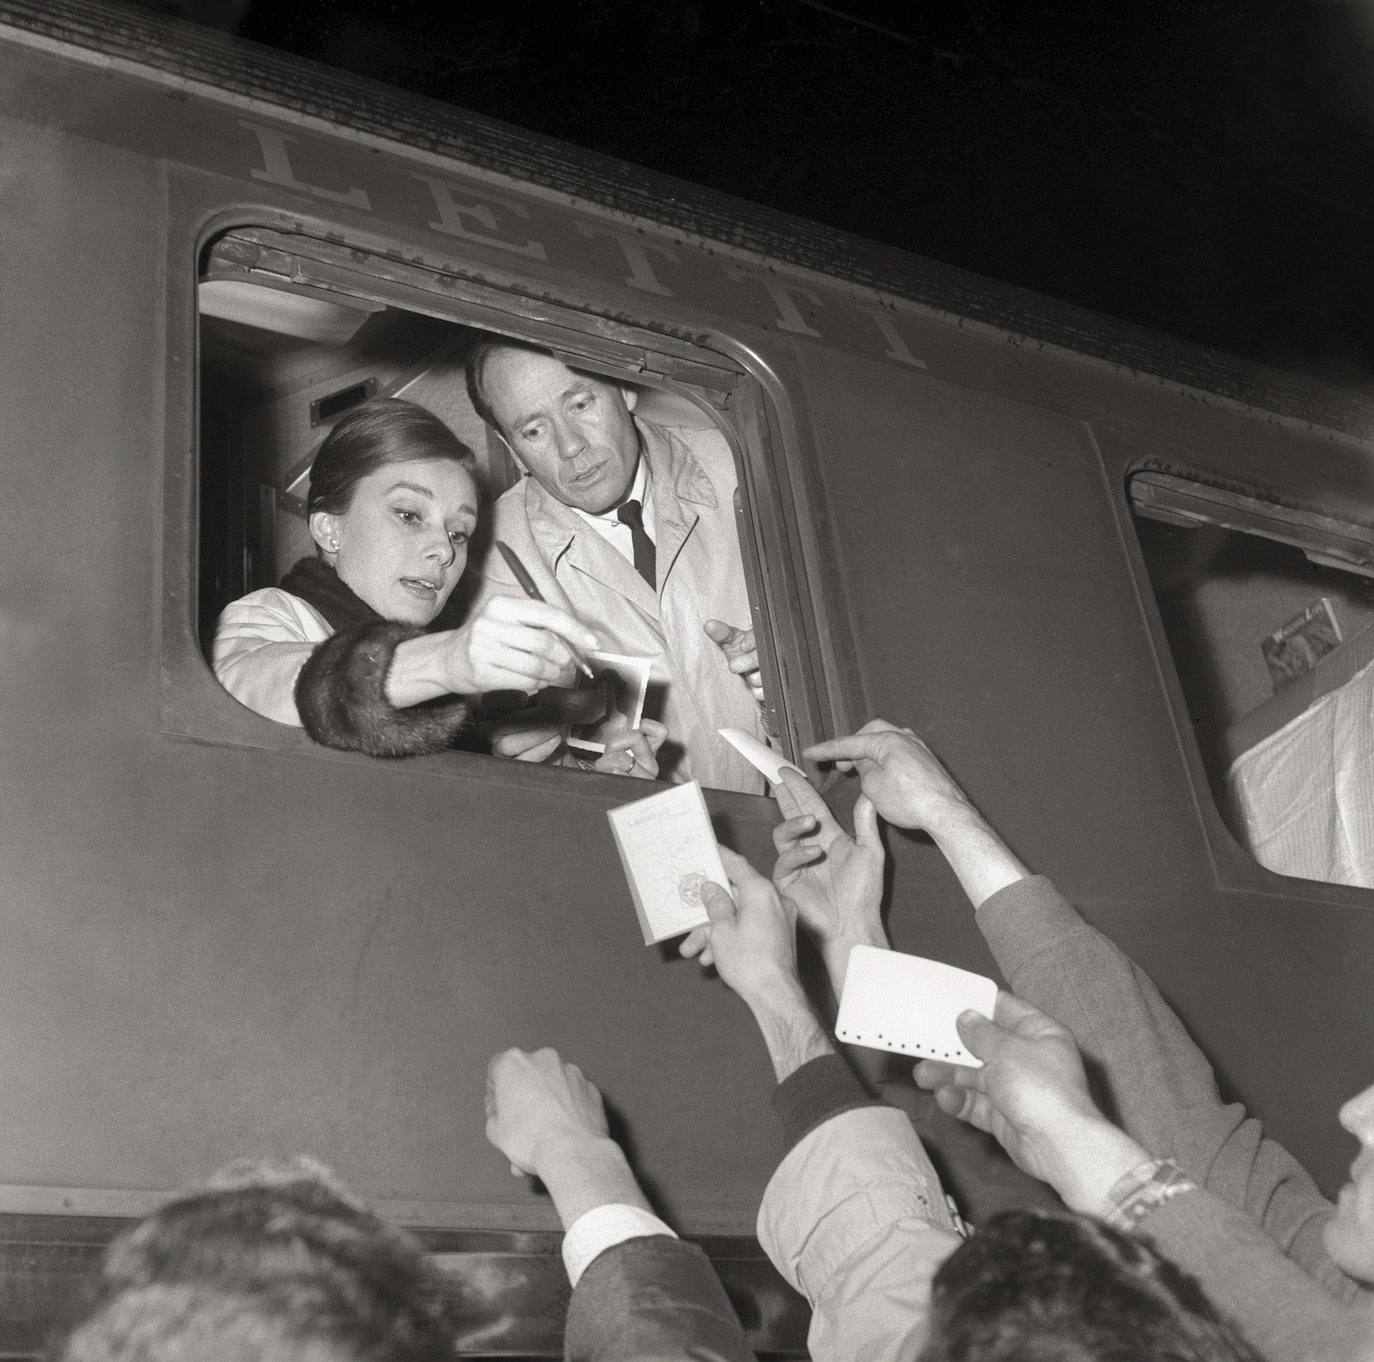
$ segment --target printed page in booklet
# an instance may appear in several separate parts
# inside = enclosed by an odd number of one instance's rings
[[[845,1043],[976,1067],[983,1063],[965,1048],[957,1033],[956,1017],[970,1007],[991,1018],[998,990],[995,980],[931,959],[868,946],[854,946],[849,957],[835,1033]]]
[[[680,935],[709,920],[702,903],[702,886],[708,879],[724,887],[728,886],[700,785],[690,782],[607,811],[646,945]]]

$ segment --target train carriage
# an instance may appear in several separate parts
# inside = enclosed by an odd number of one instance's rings
[[[470,439],[493,494],[516,474],[462,397],[462,352],[478,331],[528,338],[637,389],[650,411],[725,435],[740,475],[737,521],[772,723],[786,752],[883,714],[923,732],[1010,843],[1151,971],[1234,1090],[1329,1188],[1349,1161],[1334,1110],[1371,1076],[1374,893],[1268,870],[1238,841],[1224,777],[1245,722],[1273,730],[1242,656],[1261,620],[1326,594],[1356,634],[1374,613],[1362,584],[1374,561],[1374,405],[1360,395],[1266,370],[199,29],[89,0],[0,0],[0,288],[5,459],[0,515],[0,1016],[6,1096],[0,1153],[0,1355],[27,1355],[70,1307],[70,1283],[117,1226],[229,1159],[253,1152],[311,1151],[428,1241],[490,1306],[462,1350],[470,1355],[558,1355],[561,1289],[552,1209],[484,1143],[480,1097],[487,1058],[505,1045],[554,1044],[605,1089],[648,1188],[673,1224],[708,1245],[762,1353],[797,1353],[805,1315],[750,1238],[775,1148],[767,1057],[739,1000],[668,949],[642,946],[605,813],[646,791],[623,778],[456,752],[390,762],[327,749],[238,705],[214,680],[205,642],[224,603],[275,578],[304,545],[301,490],[312,452],[337,415],[379,391],[414,396]],[[991,965],[953,878],[926,840],[890,836],[893,944],[986,971]],[[944,1132],[949,1178],[974,1216],[1025,1191],[974,1139]],[[775,810],[764,797],[715,789],[706,798],[721,839],[766,865]],[[850,782],[826,776],[837,809],[852,802]],[[1226,576],[1223,549],[1251,565]]]

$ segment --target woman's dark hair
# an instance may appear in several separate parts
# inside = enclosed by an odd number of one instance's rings
[[[1197,1283],[1142,1240],[1123,1234],[1092,1218],[1063,1213],[1009,1211],[994,1216],[941,1265],[932,1283],[929,1339],[918,1362],[1202,1362],[1262,1362],[1259,1356],[1212,1304]]]
[[[475,470],[475,455],[444,422],[420,405],[395,397],[373,398],[345,412],[324,440],[312,464],[307,502],[307,515],[319,511],[340,514],[347,510],[359,481],[388,464],[441,459]]]

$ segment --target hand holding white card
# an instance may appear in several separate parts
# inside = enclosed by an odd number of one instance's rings
[[[646,945],[680,935],[710,921],[702,902],[702,888],[708,880],[724,887],[729,886],[700,786],[694,781],[609,810],[607,814],[629,885]]]
[[[979,1068],[983,1063],[963,1046],[954,1023],[961,1012],[971,1008],[992,1018],[998,988],[995,980],[931,959],[863,945],[852,947],[846,972],[835,1036],[846,1043]]]
[[[719,728],[718,733],[733,746],[772,784],[780,784],[782,772],[790,769],[804,775],[798,767],[751,735],[739,728]]]

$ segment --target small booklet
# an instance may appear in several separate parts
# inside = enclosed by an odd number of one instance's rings
[[[998,988],[994,980],[938,961],[861,944],[851,949],[844,982],[835,1035],[845,1043],[975,1067],[983,1063],[964,1047],[955,1024],[958,1015],[971,1007],[991,1018]]]
[[[681,935],[710,920],[702,904],[702,888],[708,880],[727,888],[727,881],[701,789],[697,782],[688,782],[607,811],[646,945]]]

